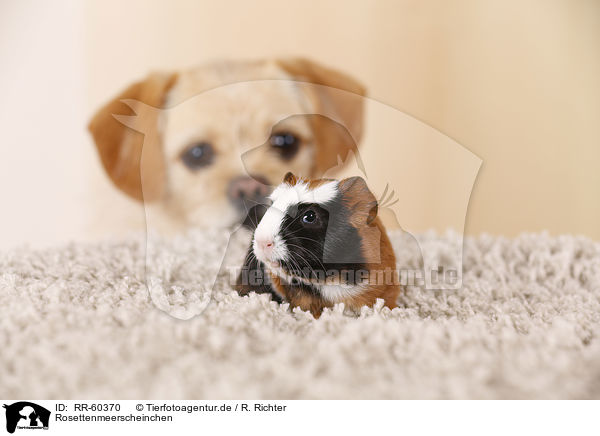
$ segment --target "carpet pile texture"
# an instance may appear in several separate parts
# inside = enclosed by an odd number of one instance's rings
[[[463,287],[456,291],[433,291],[411,286],[399,297],[399,309],[366,308],[357,316],[348,316],[339,305],[316,321],[310,314],[271,302],[267,295],[238,296],[223,277],[215,286],[210,299],[194,300],[186,296],[185,283],[209,285],[222,259],[214,253],[220,241],[215,235],[192,234],[178,240],[154,242],[153,258],[146,262],[146,240],[139,236],[122,241],[71,245],[44,250],[17,249],[0,253],[0,398],[123,398],[215,399],[236,398],[301,399],[394,398],[600,398],[600,243],[581,237],[526,234],[514,239],[486,236],[465,239]],[[429,233],[417,236],[422,247],[442,257],[455,251],[461,239],[455,234],[437,235]],[[391,233],[400,264],[415,262],[415,252],[405,249],[401,236]],[[188,304],[201,304],[203,310],[196,316],[184,321]],[[160,280],[147,286],[147,265]],[[149,293],[166,286],[169,291],[152,299]],[[232,250],[243,254],[245,245],[233,243]]]

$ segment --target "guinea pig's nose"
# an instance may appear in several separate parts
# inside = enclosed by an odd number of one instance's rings
[[[262,252],[266,255],[268,256],[272,253],[273,249],[273,240],[271,239],[257,239],[256,241],[257,245]]]
[[[227,197],[236,208],[241,212],[246,212],[257,204],[265,203],[265,199],[269,194],[271,189],[266,180],[260,177],[255,178],[246,176],[240,176],[230,181],[227,190]]]

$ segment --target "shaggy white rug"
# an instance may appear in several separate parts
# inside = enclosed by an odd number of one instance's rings
[[[463,289],[456,291],[429,291],[412,287],[401,296],[398,309],[364,309],[359,317],[344,315],[341,306],[325,313],[316,321],[309,314],[270,302],[267,296],[238,297],[225,282],[218,285],[203,314],[186,321],[169,316],[154,305],[145,284],[145,242],[143,238],[119,242],[68,246],[43,251],[15,250],[0,254],[0,397],[13,398],[307,398],[600,398],[600,244],[582,237],[537,235],[524,235],[513,240],[486,236],[465,239]],[[157,245],[154,267],[165,282],[152,285],[159,288],[172,280],[185,283],[208,281],[201,273],[218,267],[218,256],[203,254],[217,239],[194,234],[186,239]],[[442,255],[455,249],[460,239],[451,233],[443,237],[428,234],[418,237],[422,245]],[[165,309],[172,306],[181,316],[190,300],[181,286],[154,300]],[[399,235],[392,235],[400,262],[411,263],[415,254],[403,248]]]

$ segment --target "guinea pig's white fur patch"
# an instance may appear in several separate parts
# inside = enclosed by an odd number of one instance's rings
[[[279,234],[283,220],[289,207],[301,203],[315,203],[321,205],[325,204],[333,200],[338,193],[338,181],[326,182],[311,189],[305,181],[300,181],[293,185],[285,183],[278,186],[269,197],[273,202],[259,223],[255,231],[253,241],[253,249],[259,260],[285,260],[287,253],[287,249]],[[257,243],[257,239],[273,241],[272,259],[265,259],[260,250]]]
[[[352,285],[340,283],[341,284],[326,284],[317,286],[322,297],[326,300],[336,303],[345,299],[354,297],[362,293],[366,288],[366,286],[358,284],[359,285]]]

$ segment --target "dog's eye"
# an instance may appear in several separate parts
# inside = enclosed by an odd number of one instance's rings
[[[203,142],[194,144],[189,147],[182,153],[181,158],[184,164],[190,169],[195,170],[206,166],[211,164],[213,160],[214,156],[214,152],[213,147],[208,143]]]
[[[271,146],[279,152],[282,158],[287,160],[292,158],[297,152],[300,144],[299,138],[293,134],[288,132],[283,132],[279,133],[274,133],[270,138],[270,142]]]
[[[308,210],[303,214],[302,218],[302,222],[306,224],[313,224],[316,222],[317,218],[317,214],[312,210]]]

